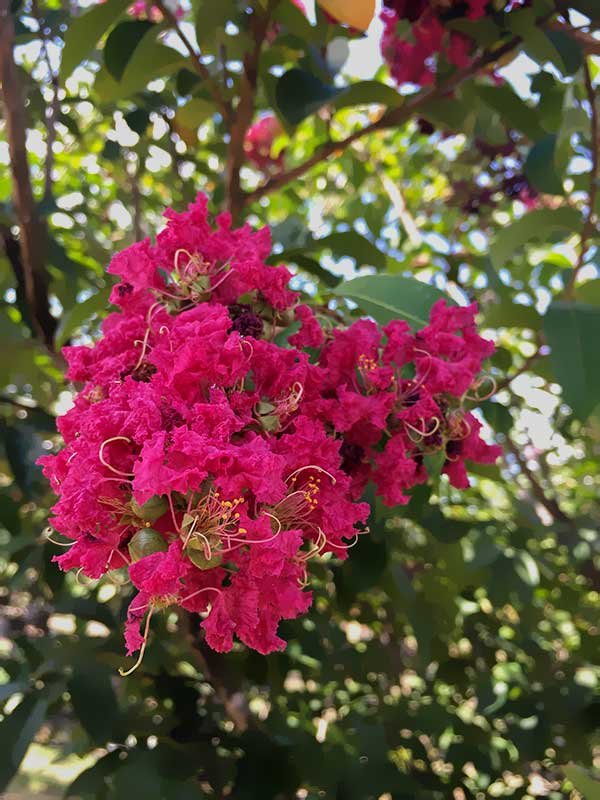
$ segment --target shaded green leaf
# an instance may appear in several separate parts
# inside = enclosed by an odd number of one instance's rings
[[[42,692],[35,692],[25,696],[17,708],[0,723],[0,742],[3,755],[0,761],[0,791],[4,791],[19,768],[30,744],[43,722],[47,711],[48,699]]]
[[[338,96],[334,99],[332,104],[338,109],[360,105],[379,104],[389,107],[396,107],[403,103],[403,96],[394,88],[377,80],[366,80],[354,83],[342,90]]]
[[[556,135],[552,134],[545,137],[535,143],[529,152],[524,167],[524,171],[531,185],[540,192],[551,194],[563,194],[562,180],[558,173],[555,158],[557,139]]]
[[[102,36],[108,29],[120,16],[128,4],[128,0],[106,0],[106,2],[96,4],[82,16],[72,19],[65,37],[65,42],[62,52],[60,72],[60,77],[63,82],[83,60],[89,56]]]
[[[214,104],[203,98],[195,97],[177,109],[175,116],[175,123],[189,129],[195,129],[212,116],[215,112]]]
[[[492,262],[497,269],[504,267],[510,260],[514,253],[522,248],[531,241],[541,241],[548,243],[551,235],[558,234],[570,235],[573,231],[581,227],[581,214],[573,208],[565,206],[555,209],[544,208],[531,211],[510,225],[499,230],[490,250]]]
[[[109,73],[116,81],[120,81],[127,65],[137,47],[144,37],[152,28],[157,28],[154,24],[146,20],[130,20],[118,24],[111,32],[106,41],[103,53],[105,65]]]
[[[187,61],[186,57],[176,50],[162,44],[156,40],[157,29],[160,30],[160,26],[153,25],[146,33],[138,44],[128,60],[122,75],[120,81],[115,80],[107,68],[101,69],[96,78],[94,86],[103,101],[110,102],[127,97],[144,89],[149,82],[158,77],[165,77],[185,65]]]
[[[538,585],[540,581],[540,573],[536,562],[529,552],[521,551],[515,557],[515,570],[523,582],[529,586],[534,587]]]
[[[103,744],[111,738],[115,739],[115,729],[120,716],[117,699],[111,684],[111,677],[112,673],[109,668],[93,662],[88,661],[78,663],[73,676],[69,682],[68,688],[75,713],[83,727],[95,743]]]
[[[584,768],[574,764],[570,764],[562,767],[563,772],[579,793],[581,793],[585,800],[600,800],[600,780],[592,777]]]
[[[108,310],[110,292],[112,287],[108,286],[99,290],[86,300],[73,306],[62,316],[56,336],[58,345],[64,344],[74,332],[90,321],[94,315],[100,312]]]
[[[500,302],[492,304],[486,307],[484,313],[484,324],[489,327],[498,328],[502,327],[529,328],[535,330],[540,329],[542,322],[542,318],[533,305],[525,305],[521,303],[517,303],[508,298],[503,298]]]
[[[280,77],[275,87],[275,96],[278,109],[285,121],[291,126],[296,125],[341,94],[342,89],[323,83],[320,79],[307,71],[297,68],[293,68]]]
[[[565,401],[569,404],[578,418],[585,420],[600,403],[600,370],[598,370],[598,343],[600,339],[600,307],[580,303],[559,302],[552,303],[544,318],[544,331],[551,349],[550,360],[557,378],[561,384]]]
[[[356,278],[339,286],[334,290],[334,294],[348,298],[355,302],[361,310],[382,324],[386,324],[394,319],[404,319],[414,328],[427,326],[431,308],[436,301],[443,298],[449,303],[453,302],[436,288],[412,278],[393,275],[375,275]]]

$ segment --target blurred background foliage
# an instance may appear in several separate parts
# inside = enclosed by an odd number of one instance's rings
[[[599,600],[600,298],[597,95],[600,8],[594,0],[535,0],[507,15],[490,13],[468,30],[483,53],[469,69],[441,68],[433,88],[392,87],[378,56],[376,21],[365,38],[309,8],[310,21],[289,1],[200,0],[180,16],[161,4],[151,20],[131,17],[125,0],[92,5],[56,0],[2,0],[0,51],[5,116],[0,124],[0,491],[0,701],[0,788],[7,798],[189,799],[202,797],[461,800],[494,797],[600,798]],[[489,367],[498,391],[479,411],[506,451],[501,464],[474,469],[471,489],[457,492],[443,480],[417,490],[409,507],[389,512],[374,502],[370,537],[362,537],[347,564],[322,563],[314,581],[315,604],[309,616],[285,625],[286,652],[265,658],[240,646],[224,657],[208,650],[195,619],[171,614],[159,620],[142,668],[124,680],[116,672],[124,660],[122,626],[129,593],[110,582],[80,582],[51,563],[57,549],[44,535],[52,499],[34,459],[57,445],[54,417],[68,406],[73,388],[64,382],[60,345],[92,340],[106,311],[110,280],[104,270],[114,252],[158,229],[164,207],[182,208],[199,190],[210,194],[214,210],[227,206],[251,223],[272,226],[275,257],[295,269],[295,287],[334,309],[382,314],[373,274],[405,275],[480,304],[481,325],[499,344]],[[273,109],[283,126],[275,144],[286,164],[266,176],[243,160],[243,137],[250,122]],[[18,173],[19,124],[28,152],[29,207]],[[268,15],[267,43],[256,49],[257,30]],[[386,305],[403,305],[393,288],[385,289]]]

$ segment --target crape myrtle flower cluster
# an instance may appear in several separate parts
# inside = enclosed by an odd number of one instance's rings
[[[144,650],[153,613],[173,605],[201,615],[207,643],[217,651],[230,651],[234,637],[263,654],[286,647],[277,633],[279,622],[305,613],[311,604],[308,579],[311,560],[329,553],[343,560],[364,529],[370,506],[360,499],[369,480],[387,505],[407,504],[411,488],[427,479],[428,454],[443,454],[445,471],[454,487],[468,487],[466,461],[494,462],[500,450],[481,441],[479,421],[463,406],[482,392],[481,366],[495,347],[476,333],[474,307],[447,306],[443,300],[433,306],[429,325],[414,334],[403,320],[381,327],[366,318],[336,329],[328,316],[323,321],[288,288],[291,275],[284,266],[267,266],[271,238],[268,229],[233,228],[228,213],[211,221],[202,195],[183,213],[166,212],[168,223],[153,246],[148,239],[124,250],[111,261],[109,272],[120,277],[110,298],[119,309],[104,320],[101,339],[93,346],[65,347],[69,378],[83,387],[58,425],[65,444],[59,452],[39,459],[58,497],[51,525],[71,541],[57,560],[63,570],[77,569],[94,580],[112,570],[125,569],[136,591],[129,607],[125,635],[128,654]]]
[[[487,162],[479,176],[485,175],[488,180],[475,183],[467,181],[456,181],[453,186],[452,202],[459,206],[463,212],[476,215],[495,207],[506,198],[512,201],[519,201],[529,211],[543,205],[543,199],[529,181],[524,169],[524,156],[516,133],[508,129],[506,142],[502,144],[490,143],[480,139],[475,139],[474,146],[479,153]]]
[[[381,42],[381,52],[397,85],[408,83],[423,86],[434,83],[440,57],[457,68],[465,68],[470,64],[477,45],[469,36],[451,29],[448,23],[463,19],[474,21],[481,18],[491,11],[496,11],[499,4],[493,0],[384,0],[384,7],[381,13],[384,29]],[[500,10],[509,11],[528,4],[528,0],[508,0]]]
[[[247,160],[256,168],[266,173],[274,171],[279,171],[283,168],[285,155],[283,151],[276,154],[273,147],[275,139],[285,131],[275,114],[268,114],[261,117],[248,128],[244,138],[244,150]]]

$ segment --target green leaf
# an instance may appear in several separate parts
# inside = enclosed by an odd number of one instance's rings
[[[137,108],[125,114],[124,118],[129,128],[140,136],[144,134],[150,123],[149,112],[142,108]]]
[[[6,717],[0,724],[0,745],[3,754],[0,763],[0,792],[4,791],[18,770],[30,744],[43,722],[47,711],[48,699],[39,692],[35,692],[26,696],[12,713]]]
[[[107,787],[107,778],[111,777],[123,764],[120,750],[116,750],[101,758],[91,767],[82,772],[66,790],[64,796],[65,800],[72,798],[91,800],[104,800]]]
[[[515,252],[522,249],[527,243],[534,240],[541,241],[547,244],[551,234],[561,234],[568,235],[581,227],[581,216],[578,211],[570,207],[565,206],[555,209],[544,208],[531,211],[510,225],[499,230],[490,250],[490,254],[494,267],[498,269],[505,267]]]
[[[434,102],[424,105],[421,111],[422,116],[433,124],[438,128],[454,132],[461,132],[467,135],[472,135],[474,131],[477,118],[476,108],[470,103],[463,102],[457,98],[452,100],[446,99],[438,99]]]
[[[377,246],[355,230],[340,232],[335,232],[325,237],[314,240],[315,249],[330,249],[335,257],[342,258],[348,256],[354,259],[358,266],[374,266],[380,269],[386,269],[387,259]]]
[[[600,308],[582,303],[572,303],[557,301],[550,306],[544,318],[544,330],[548,343],[551,347],[550,360],[556,376],[562,387],[564,400],[570,405],[575,416],[582,420],[587,419],[600,402],[600,371],[598,367],[598,343],[600,339]]]
[[[575,0],[570,4],[579,11],[594,21],[600,19],[600,6],[598,5],[597,0]]]
[[[214,104],[203,98],[193,98],[176,110],[175,119],[176,124],[188,129],[195,129],[204,122],[212,117],[215,111]]]
[[[536,330],[540,328],[542,323],[542,318],[533,305],[525,305],[521,303],[517,303],[508,298],[503,298],[500,302],[494,303],[486,307],[484,314],[484,324],[489,327],[496,328],[504,327],[525,328]]]
[[[536,562],[532,556],[526,551],[519,551],[515,557],[515,571],[526,585],[533,587],[539,585],[540,579],[540,573]]]
[[[600,800],[600,780],[594,778],[583,768],[574,764],[569,764],[562,767],[562,771],[578,792],[583,796],[584,800]]]
[[[596,306],[600,306],[600,279],[594,279],[576,287],[575,292],[576,300],[582,303]]]
[[[513,425],[513,418],[508,407],[499,403],[488,400],[478,404],[484,415],[486,420],[494,431],[506,434],[510,431]]]
[[[128,63],[144,36],[152,29],[158,28],[155,24],[145,20],[132,20],[119,23],[111,32],[106,41],[103,53],[105,66],[112,77],[117,81],[121,80]]]
[[[93,316],[102,311],[108,310],[108,301],[112,286],[108,286],[99,290],[93,295],[81,303],[75,304],[63,314],[56,335],[57,343],[62,346],[74,332],[81,328],[84,324],[89,323]]]
[[[534,144],[527,157],[524,167],[525,174],[534,188],[543,193],[559,195],[564,194],[562,180],[557,171],[555,156],[557,136],[553,134],[546,136]]]
[[[534,8],[526,8],[508,16],[507,23],[509,28],[523,39],[523,48],[527,54],[541,65],[550,62],[565,76],[573,75],[581,65],[581,55],[578,44],[561,32],[540,29]]]
[[[106,2],[97,4],[83,15],[72,19],[65,37],[65,42],[62,52],[60,71],[60,78],[62,83],[83,60],[89,56],[103,35],[108,29],[120,16],[129,3],[129,0],[106,0]]]
[[[580,68],[583,62],[582,52],[578,42],[565,31],[555,30],[549,30],[545,33],[557,51],[562,61],[562,65],[561,72],[566,76],[574,75]]]
[[[338,109],[360,105],[379,104],[389,107],[395,107],[401,105],[404,101],[402,96],[395,88],[376,80],[365,80],[351,84],[346,88],[341,90],[340,94],[335,98],[332,104]]]
[[[193,0],[192,6],[196,22],[195,27],[197,39],[203,50],[208,48],[212,53],[218,48],[218,44],[223,40],[225,27],[230,20],[236,21],[236,10],[233,0]]]
[[[275,90],[276,103],[280,113],[289,126],[296,126],[304,119],[317,111],[342,93],[342,89],[325,84],[317,77],[303,69],[293,68],[281,76],[277,82]]]
[[[103,151],[102,149],[101,157],[110,161],[114,161],[118,160],[121,156],[121,147],[117,141],[109,139],[107,139],[104,144]]]
[[[111,672],[108,667],[103,666],[90,660],[75,663],[74,674],[68,684],[68,690],[70,694],[74,710],[82,726],[96,744],[104,745],[110,738],[115,736],[115,728],[119,719],[119,709],[117,699],[111,684]]]
[[[284,32],[292,34],[297,37],[302,41],[322,44],[318,32],[318,27],[311,25],[305,14],[292,2],[280,2],[276,7],[273,16],[274,21]]]
[[[376,275],[356,278],[339,286],[334,290],[334,294],[350,299],[356,303],[362,311],[371,316],[383,325],[395,319],[404,319],[414,328],[421,328],[428,324],[431,307],[438,299],[446,299],[447,302],[452,303],[450,299],[436,288],[412,278],[393,275]]]
[[[129,96],[143,90],[149,82],[156,78],[165,77],[183,66],[187,63],[187,58],[177,51],[158,42],[156,38],[158,26],[154,25],[148,30],[131,55],[126,65],[120,81],[116,81],[109,72],[107,68],[101,69],[96,78],[94,86],[103,101],[110,103]]]
[[[35,464],[38,457],[43,453],[41,440],[32,425],[24,421],[17,421],[11,424],[3,424],[0,433],[3,437],[4,448],[7,460],[14,477],[15,482],[27,497],[32,497],[40,488],[42,481],[41,468]]]
[[[284,256],[286,260],[294,263],[303,270],[314,276],[326,286],[332,288],[337,286],[340,282],[341,278],[333,274],[321,266],[317,260],[299,253],[293,252]]]

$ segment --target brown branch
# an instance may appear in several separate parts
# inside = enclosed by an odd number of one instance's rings
[[[194,68],[206,86],[217,106],[224,120],[226,121],[230,120],[232,113],[231,105],[223,95],[217,82],[210,73],[210,71],[202,61],[200,53],[197,51],[181,27],[175,15],[162,0],[155,0],[154,4],[161,12],[165,20],[167,20],[178,36],[188,53],[192,61]]]
[[[574,267],[564,293],[565,297],[569,299],[574,299],[576,281],[579,273],[584,265],[588,242],[593,237],[597,230],[597,222],[596,205],[598,193],[598,185],[600,177],[600,125],[596,95],[587,59],[584,58],[584,78],[588,102],[590,106],[591,122],[591,154],[590,185],[588,195],[588,209],[580,239],[580,248],[577,262]]]
[[[526,460],[521,453],[513,441],[507,435],[506,440],[506,448],[514,457],[522,473],[527,479],[531,487],[532,493],[535,499],[546,509],[553,519],[566,525],[571,529],[575,526],[575,522],[563,511],[557,501],[553,498],[549,497],[533,472],[528,465]]]
[[[525,359],[524,364],[511,375],[506,377],[501,381],[496,383],[495,394],[502,390],[507,388],[516,378],[528,371],[532,364],[544,355],[539,346],[532,355]]]
[[[278,0],[269,0],[266,11],[262,13],[254,7],[250,17],[250,28],[253,40],[253,48],[245,54],[243,62],[243,72],[241,77],[239,102],[230,121],[226,185],[227,205],[233,217],[238,217],[245,204],[245,194],[241,188],[240,171],[245,160],[244,141],[246,133],[252,121],[254,110],[261,50],[269,27],[272,11]]]
[[[49,280],[45,264],[45,251],[46,229],[39,217],[33,194],[26,150],[26,131],[25,110],[18,72],[13,53],[14,43],[14,26],[10,8],[10,0],[0,0],[0,77],[12,176],[12,189],[20,230],[20,254],[22,265],[25,295],[30,312],[32,327],[36,334],[45,344],[49,350],[54,351],[54,335],[57,323],[50,313],[48,292]]]
[[[442,100],[467,79],[473,77],[483,69],[509,53],[523,40],[517,35],[494,50],[483,53],[467,67],[456,71],[442,86],[425,88],[415,96],[413,100],[387,111],[375,122],[339,141],[328,141],[319,148],[305,161],[286,172],[279,173],[253,191],[244,195],[244,205],[249,204],[274,191],[279,189],[308,172],[315,166],[332,156],[339,156],[357,140],[374,133],[396,127],[408,121],[428,103]],[[552,14],[548,14],[538,20],[538,24],[544,24]]]
[[[557,21],[549,22],[549,27],[555,30],[563,31],[577,42],[586,55],[600,55],[600,40],[596,38],[590,33],[570,25],[565,25]]]
[[[46,150],[44,174],[45,176],[43,201],[49,202],[52,196],[53,179],[52,174],[54,162],[54,154],[53,147],[56,137],[56,123],[60,107],[59,96],[59,85],[58,74],[53,68],[48,49],[47,43],[48,39],[45,28],[46,23],[36,0],[32,4],[32,10],[38,23],[41,42],[41,51],[49,76],[53,94],[51,102],[46,105],[45,115],[46,131]]]
[[[219,701],[238,732],[242,732],[246,730],[251,722],[248,711],[246,698],[242,692],[236,689],[226,662],[220,653],[216,652],[206,645],[202,630],[194,624],[192,616],[180,608],[179,619],[180,625],[185,633],[192,655],[198,668],[207,682],[211,684]]]
[[[128,169],[128,174],[131,192],[133,211],[133,227],[135,242],[140,242],[144,237],[144,233],[142,223],[143,218],[142,207],[142,198],[139,186],[139,182],[142,170],[142,160],[138,158],[138,166],[130,171]]]

